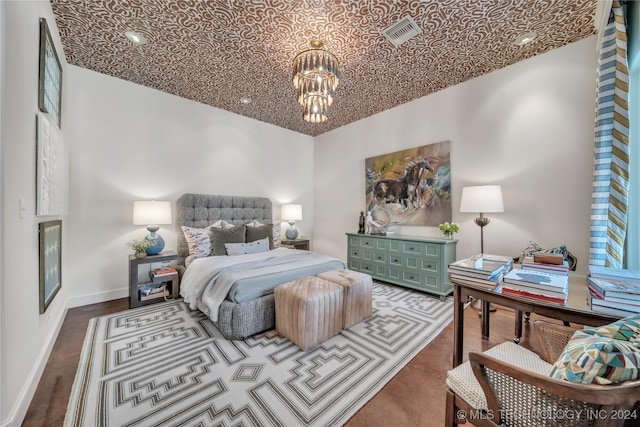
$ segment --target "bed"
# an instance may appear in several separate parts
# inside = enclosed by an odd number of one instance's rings
[[[322,254],[279,247],[265,253],[231,256],[215,256],[198,258],[189,263],[189,248],[181,227],[205,228],[219,220],[235,225],[245,225],[254,221],[264,224],[273,224],[272,203],[268,198],[258,197],[208,195],[201,194],[184,194],[177,200],[178,246],[178,270],[181,276],[181,294],[192,308],[197,308],[209,315],[215,325],[227,339],[243,339],[275,327],[275,306],[273,288],[279,284],[300,277],[318,274],[322,272],[346,267],[343,261]],[[209,284],[201,296],[194,289],[205,284]],[[218,298],[215,307],[211,306],[211,299]]]

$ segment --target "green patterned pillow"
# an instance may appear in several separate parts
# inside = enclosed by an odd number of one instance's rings
[[[586,327],[583,331],[589,334],[621,340],[629,342],[640,348],[640,314],[636,314],[601,327],[594,328],[590,327]]]
[[[609,338],[590,334],[583,331],[576,331],[569,341],[558,360],[554,364],[550,374],[551,377],[577,383],[611,384],[640,379],[639,369],[640,363],[640,349],[628,341]]]

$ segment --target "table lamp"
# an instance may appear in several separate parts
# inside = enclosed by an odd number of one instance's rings
[[[483,228],[491,222],[484,214],[489,213],[504,212],[503,200],[502,197],[501,186],[497,185],[486,185],[484,186],[479,186],[463,187],[462,192],[460,208],[460,212],[470,212],[479,213],[479,216],[473,220],[480,228],[481,234],[481,253],[484,253],[483,240]]]
[[[285,233],[286,238],[290,240],[295,240],[298,235],[298,231],[295,227],[295,220],[302,220],[302,206],[298,204],[287,204],[282,206],[281,213],[281,218],[289,223],[289,227]]]
[[[154,244],[147,249],[146,252],[149,255],[157,255],[164,249],[165,243],[162,237],[156,233],[159,229],[159,225],[172,224],[171,201],[153,201],[134,201],[133,208],[133,225],[146,225],[147,230],[150,232],[144,239],[150,241]]]

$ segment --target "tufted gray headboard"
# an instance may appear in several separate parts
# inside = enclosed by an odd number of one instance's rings
[[[220,219],[239,225],[256,220],[264,224],[272,224],[272,203],[269,198],[261,197],[231,196],[196,194],[184,194],[177,200],[178,250],[178,266],[184,267],[185,259],[189,254],[186,241],[182,232],[180,226],[203,228]]]

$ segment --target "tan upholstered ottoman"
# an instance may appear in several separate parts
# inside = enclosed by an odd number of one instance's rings
[[[309,276],[279,285],[275,288],[276,330],[303,350],[307,350],[317,346],[324,341],[340,333],[343,325],[343,292],[342,287],[332,282],[313,276]]]
[[[343,287],[344,291],[344,303],[343,328],[346,329],[367,318],[372,315],[372,279],[370,275],[354,271],[340,269],[342,270],[334,270],[318,274],[317,277],[336,283]]]

